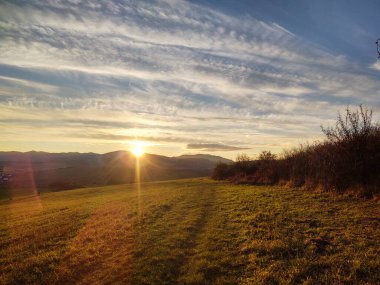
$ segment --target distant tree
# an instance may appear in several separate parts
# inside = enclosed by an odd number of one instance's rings
[[[261,161],[271,161],[276,159],[277,158],[276,154],[273,154],[269,151],[263,151],[259,154],[258,159]]]
[[[234,175],[233,168],[234,167],[230,165],[225,163],[218,163],[214,169],[212,174],[211,177],[216,180],[222,180],[227,179]]]
[[[250,157],[247,154],[243,153],[242,154],[238,154],[236,158],[236,162],[241,163],[243,163],[251,161]]]
[[[238,154],[237,159],[236,157],[236,162],[234,165],[234,172],[243,175],[248,175],[256,171],[256,164],[254,160],[247,155],[248,154],[242,153],[244,154]]]

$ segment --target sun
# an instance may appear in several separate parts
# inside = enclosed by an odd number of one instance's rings
[[[133,154],[137,157],[141,157],[144,153],[144,147],[142,143],[140,142],[134,142],[134,146],[131,151],[132,151]]]

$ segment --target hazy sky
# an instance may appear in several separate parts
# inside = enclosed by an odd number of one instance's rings
[[[320,126],[332,124],[339,110],[362,103],[373,108],[377,120],[380,114],[380,64],[377,60],[375,41],[380,35],[380,1],[267,1],[220,0],[208,1],[118,1],[44,0],[4,1],[0,2],[0,150],[22,150],[101,152],[130,148],[129,143],[136,139],[147,142],[149,152],[167,155],[177,155],[185,153],[210,153],[232,158],[243,152],[253,155],[267,148],[276,152],[304,142],[322,138]]]

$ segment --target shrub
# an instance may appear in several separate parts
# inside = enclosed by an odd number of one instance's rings
[[[229,179],[237,184],[241,181],[260,184],[268,184],[281,183],[296,187],[305,186],[309,188],[320,189],[339,192],[351,191],[368,195],[372,195],[380,192],[380,126],[372,122],[372,111],[360,105],[358,110],[352,112],[348,107],[343,115],[339,113],[335,127],[321,128],[326,137],[326,141],[312,143],[314,144],[301,145],[297,148],[285,151],[279,158],[268,150],[260,153],[257,160],[252,160],[246,155],[239,155],[234,165],[222,166],[217,166],[214,172],[218,173],[217,179]]]
[[[232,165],[231,165],[224,163],[218,163],[214,169],[212,174],[211,177],[212,179],[219,180],[224,180],[229,178],[233,176],[234,174],[232,171]]]

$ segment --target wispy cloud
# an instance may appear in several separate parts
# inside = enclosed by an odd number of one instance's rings
[[[193,150],[212,151],[234,151],[243,150],[247,150],[250,148],[246,148],[231,146],[222,144],[214,143],[209,144],[205,143],[197,144],[192,143],[194,144],[189,144],[187,145],[187,149]]]
[[[371,69],[372,68],[376,70],[379,70],[380,72],[380,61],[377,61],[371,65]]]
[[[49,1],[3,1],[0,6],[0,104],[2,128],[8,140],[17,135],[6,127],[11,124],[20,130],[41,126],[39,135],[48,137],[51,131],[69,139],[76,135],[78,139],[124,141],[139,136],[151,141],[165,142],[185,147],[207,144],[216,146],[198,148],[205,151],[216,150],[219,144],[219,151],[231,151],[228,146],[236,146],[237,150],[264,142],[270,149],[273,144],[281,146],[300,140],[318,137],[320,123],[329,123],[343,106],[363,103],[379,109],[380,82],[376,74],[377,63],[371,68],[302,38],[277,23],[259,20],[251,16],[236,17],[204,6],[184,1],[98,1]],[[194,137],[207,138],[194,141]]]

